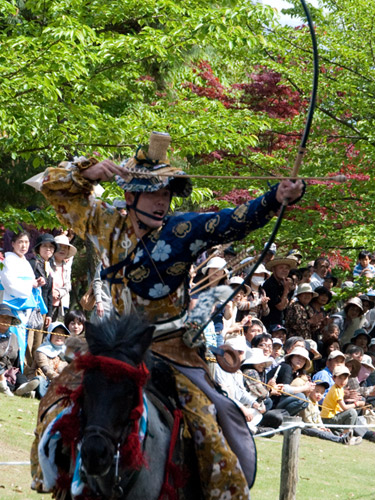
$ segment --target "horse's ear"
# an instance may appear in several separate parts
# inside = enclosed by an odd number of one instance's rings
[[[143,360],[145,356],[147,350],[151,344],[155,327],[153,326],[147,326],[142,332],[142,333],[137,340],[129,349],[128,345],[128,356],[129,354],[136,365],[140,364]]]

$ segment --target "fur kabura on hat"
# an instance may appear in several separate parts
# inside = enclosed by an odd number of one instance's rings
[[[167,157],[166,153],[171,141],[171,137],[168,133],[158,132],[152,132],[150,136],[148,152],[146,153],[142,146],[138,147],[133,157],[121,163],[121,166],[129,170],[134,169],[134,175],[128,171],[122,176],[116,175],[115,179],[118,185],[126,192],[133,192],[137,193],[148,192],[154,192],[166,187],[170,188],[172,196],[187,197],[192,193],[192,184],[190,179],[184,178],[173,177],[173,174],[185,174],[182,170],[171,166]],[[138,176],[143,172],[148,173],[153,173],[155,176],[142,177]],[[158,173],[163,174],[162,178],[157,176]]]

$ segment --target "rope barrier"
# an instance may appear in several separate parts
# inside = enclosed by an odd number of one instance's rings
[[[36,332],[46,334],[46,335],[52,333],[53,335],[65,337],[69,338],[72,335],[66,335],[68,334],[50,332],[43,330],[32,328],[25,325],[8,325],[10,324],[0,322],[0,325],[3,326],[7,326],[8,328],[12,326],[18,327],[16,326],[22,326],[27,330],[32,330]]]
[[[271,436],[294,428],[310,428],[308,427],[317,428],[322,428],[322,424],[318,424],[303,422],[296,424],[292,424],[284,427],[280,426],[279,428],[264,432],[265,433],[256,434],[253,436],[254,438]],[[375,428],[375,424],[362,425],[362,424],[351,425],[341,424],[327,424],[323,423],[323,428],[329,428],[350,429],[363,428],[368,429]]]

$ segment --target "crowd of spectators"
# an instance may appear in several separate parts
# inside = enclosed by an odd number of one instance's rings
[[[296,249],[284,256],[278,255],[274,244],[262,264],[258,266],[249,284],[243,282],[243,276],[250,271],[253,259],[248,257],[234,267],[230,262],[236,257],[227,253],[202,256],[193,269],[190,286],[191,308],[199,298],[200,292],[225,283],[237,291],[236,295],[205,329],[208,347],[218,347],[224,343],[236,351],[241,362],[241,370],[232,375],[215,365],[211,371],[222,389],[240,405],[253,433],[280,426],[285,415],[300,415],[306,423],[317,425],[303,430],[306,434],[345,444],[359,444],[363,438],[375,441],[375,433],[366,427],[366,414],[372,409],[375,399],[375,292],[370,285],[358,295],[354,284],[360,277],[375,278],[374,258],[369,252],[361,251],[351,277],[342,283],[335,276],[335,271],[326,257],[320,256],[302,266],[304,256]],[[72,261],[77,251],[67,234],[41,233],[35,239],[30,253],[30,235],[26,230],[4,238],[12,248],[5,251],[0,274],[0,394],[42,397],[46,392],[50,381],[60,373],[70,359],[66,339],[84,339],[86,316],[81,310],[70,310],[71,271]],[[98,265],[92,284],[94,303],[91,321],[100,321],[113,313],[108,284],[100,279],[101,265]],[[345,302],[331,300],[343,286],[354,291]],[[346,427],[329,429],[329,423],[362,426],[354,431]]]
[[[351,275],[342,283],[337,278],[327,257],[320,256],[302,266],[304,256],[297,250],[292,250],[285,256],[278,255],[274,245],[264,262],[257,268],[249,284],[243,282],[243,278],[251,268],[250,264],[244,273],[237,264],[232,267],[231,259],[216,255],[195,267],[191,295],[199,301],[199,294],[208,287],[226,283],[238,292],[221,313],[213,317],[212,324],[206,327],[210,331],[209,344],[215,347],[226,344],[236,351],[241,362],[241,370],[233,374],[224,373],[220,367],[211,370],[220,386],[241,407],[251,429],[257,433],[279,426],[285,415],[302,417],[304,422],[316,425],[304,428],[303,433],[349,445],[359,444],[363,438],[375,442],[375,433],[365,425],[374,417],[372,409],[375,404],[375,292],[368,280],[375,277],[374,258],[369,252],[361,251],[357,263]],[[356,282],[362,276],[366,276],[368,287],[364,283],[360,294]],[[344,287],[348,292],[346,300],[337,300]],[[330,429],[329,424],[337,425]]]
[[[72,236],[70,232],[54,235],[49,233],[31,234],[22,228],[17,234],[7,230],[3,236],[4,255],[0,271],[0,392],[8,396],[28,396],[41,398],[46,392],[51,379],[57,376],[67,364],[65,360],[65,346],[67,338],[84,336],[85,316],[81,311],[69,310],[71,283],[71,267],[73,258],[77,250],[68,235]]]

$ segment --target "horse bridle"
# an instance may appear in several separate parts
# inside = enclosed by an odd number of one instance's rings
[[[120,475],[120,462],[121,454],[120,449],[125,440],[130,428],[130,422],[124,429],[118,440],[104,427],[97,425],[91,425],[86,428],[83,435],[82,444],[86,438],[87,439],[94,437],[98,437],[110,443],[113,448],[113,461],[107,470],[103,473],[101,477],[107,476],[113,464],[115,469],[114,476],[114,483],[112,489],[111,498],[115,499],[121,497],[124,493],[124,491],[120,484],[122,479]],[[134,480],[139,472],[138,470],[131,471],[128,483],[129,489]]]

